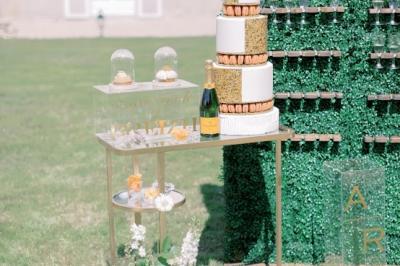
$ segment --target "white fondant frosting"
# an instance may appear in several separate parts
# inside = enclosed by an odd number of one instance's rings
[[[242,115],[220,114],[220,126],[222,135],[256,135],[275,132],[275,131],[279,130],[279,109],[275,107],[270,111],[263,113],[259,113]]]
[[[216,44],[216,48],[218,53],[222,53],[241,54],[245,52],[245,18],[231,18],[220,16],[217,17]]]
[[[232,66],[222,65],[214,63],[214,68],[237,70],[242,70],[241,81],[241,103],[247,103],[262,102],[267,101],[273,99],[273,65],[270,61],[265,64],[254,66]]]
[[[265,19],[267,18],[262,15],[252,17],[233,17],[219,16],[217,17],[216,40],[216,47],[217,53],[226,54],[247,54],[246,48],[246,21]],[[264,31],[267,35],[267,29],[262,28],[258,31]],[[247,33],[248,34],[252,33]]]
[[[269,62],[268,63],[260,66],[248,67],[244,67],[242,70],[242,96],[243,102],[257,102],[262,101],[269,100],[273,98],[273,64]]]

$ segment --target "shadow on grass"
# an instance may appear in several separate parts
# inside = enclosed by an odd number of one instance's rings
[[[223,259],[224,245],[224,230],[225,202],[224,198],[223,187],[212,184],[205,184],[201,186],[201,192],[203,196],[203,201],[209,213],[209,217],[201,234],[199,247],[198,264],[201,265],[209,265],[211,261],[219,261],[222,263]]]

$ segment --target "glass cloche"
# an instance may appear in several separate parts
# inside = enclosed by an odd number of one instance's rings
[[[178,72],[177,68],[178,64],[177,53],[173,48],[165,46],[167,47],[162,47],[157,50],[154,55],[155,73],[155,82],[160,85],[168,85],[177,81],[178,77]]]
[[[134,56],[129,50],[125,49],[118,49],[112,54],[111,59],[111,85],[122,86],[133,85],[135,82],[134,59],[135,60]]]

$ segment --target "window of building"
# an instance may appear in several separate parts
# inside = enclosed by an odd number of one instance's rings
[[[158,17],[162,16],[162,0],[138,0],[138,15],[141,17]]]
[[[96,15],[101,11],[107,16],[131,16],[135,15],[135,0],[91,0],[91,15],[97,16]]]
[[[65,16],[69,18],[83,18],[93,16],[97,16],[101,12],[107,16],[131,16],[135,15],[136,10],[135,6],[137,0],[65,0]]]
[[[89,16],[89,0],[65,0],[64,3],[65,7],[64,5],[65,16],[69,18],[84,18]]]

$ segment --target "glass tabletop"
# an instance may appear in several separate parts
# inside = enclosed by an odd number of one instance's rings
[[[179,128],[179,134],[173,134],[173,130],[166,128],[164,130],[159,130],[156,129],[151,132],[141,129],[128,133],[120,134],[113,132],[96,133],[96,136],[99,142],[108,149],[119,155],[127,155],[149,153],[201,148],[213,147],[251,143],[271,141],[282,141],[286,140],[292,136],[293,131],[287,127],[281,126],[278,131],[259,135],[249,135],[235,136],[221,135],[215,138],[202,138],[197,127],[188,126],[184,128]]]

